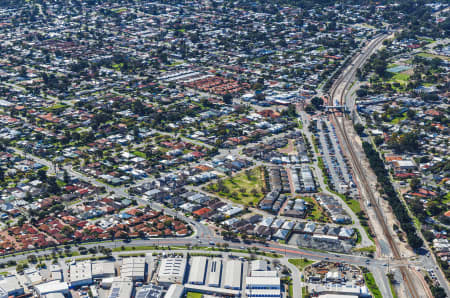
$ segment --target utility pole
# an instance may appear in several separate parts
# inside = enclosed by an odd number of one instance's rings
[[[390,257],[388,257],[388,270],[387,268],[389,274],[390,272]]]

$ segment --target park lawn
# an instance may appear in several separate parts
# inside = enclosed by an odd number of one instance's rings
[[[418,37],[419,40],[421,40],[425,41],[429,43],[433,43],[436,41],[431,38],[423,37]]]
[[[443,203],[448,204],[450,204],[450,192],[448,193],[444,196],[444,200]]]
[[[222,180],[223,184],[228,190],[228,192],[219,192],[219,195],[226,197],[234,202],[246,205],[250,205],[251,202],[255,206],[258,204],[259,200],[263,198],[264,196],[261,190],[264,184],[263,178],[262,167],[257,167],[249,170],[250,174],[248,178],[245,170],[238,174],[232,177]],[[218,184],[208,186],[208,190],[215,192],[217,192]],[[251,193],[254,188],[258,192],[254,194]]]
[[[113,10],[115,13],[121,13],[127,11],[127,8],[121,8]]]
[[[61,110],[65,109],[67,106],[67,105],[60,103],[56,103],[58,104],[55,104],[47,108],[44,108],[44,110],[50,112],[54,111]]]
[[[295,266],[301,271],[306,267],[314,263],[314,261],[303,258],[301,259],[289,259],[288,261]]]
[[[366,284],[367,287],[372,294],[374,298],[382,298],[381,292],[380,291],[376,283],[372,274],[373,273],[367,272],[369,273],[364,273],[364,277]]]
[[[394,75],[387,80],[388,83],[398,83],[402,86],[406,86],[411,75],[404,72],[400,73],[398,73]]]
[[[416,55],[418,55],[418,56],[426,58],[438,58],[438,59],[450,61],[450,58],[445,56],[432,54],[423,52]]]
[[[123,63],[119,63],[117,64],[113,64],[112,66],[115,70],[119,70],[123,67]]]
[[[146,158],[146,154],[144,152],[138,151],[134,151],[131,153],[137,156],[142,158]]]
[[[203,295],[201,293],[189,292],[188,292],[186,296],[186,298],[202,298]]]
[[[311,219],[313,221],[326,222],[330,222],[329,218],[326,214],[321,208],[315,199],[311,197],[302,197],[303,201],[304,200],[308,203],[313,206],[307,218],[307,219]]]
[[[183,64],[185,62],[180,62],[178,61],[173,63],[167,66],[171,67],[176,66]]]
[[[403,72],[404,73],[399,73],[395,74],[392,78],[393,80],[399,82],[399,83],[406,82],[408,81],[411,75],[407,74]]]
[[[401,117],[396,117],[393,119],[391,121],[392,124],[397,124],[401,121],[405,120],[407,117],[406,113],[407,112],[403,113]]]

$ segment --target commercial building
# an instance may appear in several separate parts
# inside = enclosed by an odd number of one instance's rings
[[[70,265],[70,288],[79,287],[83,286],[90,285],[93,283],[92,274],[92,269],[91,262],[89,261],[85,261],[83,262],[79,262],[73,265]]]
[[[278,276],[278,272],[276,271],[252,271],[251,274],[251,276],[256,277],[276,277]]]
[[[272,289],[247,289],[246,292],[247,297],[270,297],[272,298],[281,297],[281,293],[280,290]]]
[[[164,297],[165,298],[181,298],[184,293],[184,287],[183,285],[175,284],[171,284],[169,288]]]
[[[280,278],[276,276],[276,271],[256,271],[254,276],[252,272],[252,276],[246,278],[246,293],[247,297],[281,297]],[[267,274],[263,273],[267,272]]]
[[[225,268],[224,283],[224,288],[229,289],[236,290],[240,290],[241,288],[242,272],[242,262],[238,260],[233,260],[226,262]]]
[[[161,298],[163,294],[163,288],[162,286],[158,286],[153,284],[148,284],[150,285],[146,285],[143,287],[137,292],[135,297],[138,298]]]
[[[146,262],[144,257],[132,257],[128,258],[124,258],[122,262],[121,271],[121,276],[129,278],[133,281],[143,281],[145,278],[146,266]]]
[[[111,287],[108,297],[109,298],[129,298],[132,296],[133,288],[133,282],[130,278],[122,277],[120,278],[114,278]]]
[[[62,270],[60,266],[55,264],[53,264],[49,266],[49,270],[51,274],[51,280],[55,280],[62,281]]]
[[[220,287],[220,283],[222,270],[222,260],[220,259],[213,259],[210,263],[210,267],[208,281],[208,286],[211,287]]]
[[[67,298],[63,295],[65,294],[57,293],[52,293],[48,294],[42,297],[43,298]]]
[[[250,265],[251,271],[263,271],[267,270],[268,264],[269,263],[265,260],[253,260]]]
[[[161,264],[158,273],[158,279],[159,283],[163,284],[167,284],[176,283],[181,284],[183,283],[186,270],[187,263],[185,258],[166,258],[161,261]]]
[[[44,283],[34,286],[35,291],[38,296],[42,296],[54,293],[59,293],[65,295],[69,294],[69,288],[67,283],[55,280],[45,283]]]
[[[100,262],[96,263],[92,263],[92,278],[97,279],[116,276],[115,275],[115,271],[114,264],[113,262]]]
[[[278,277],[250,276],[246,278],[246,288],[249,289],[280,289],[280,278]]]
[[[0,289],[4,290],[0,292],[0,298],[2,293],[6,293],[6,297],[13,296],[19,296],[24,294],[24,289],[22,285],[19,282],[18,278],[15,276],[8,276],[10,277],[1,278],[0,281]]]
[[[188,280],[188,283],[193,284],[203,285],[204,283],[205,278],[208,259],[205,257],[199,256],[201,257],[193,257]]]
[[[36,285],[41,283],[45,281],[39,271],[34,268],[29,268],[23,271],[27,281],[27,285]]]
[[[205,285],[200,285],[186,284],[185,287],[186,291],[191,292],[196,292],[208,295],[210,295],[222,297],[227,296],[225,297],[234,296],[240,296],[240,291],[236,290],[220,288],[204,286]]]

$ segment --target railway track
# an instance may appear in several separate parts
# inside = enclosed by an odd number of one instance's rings
[[[364,191],[374,209],[377,219],[381,226],[392,252],[394,259],[401,260],[401,255],[397,246],[388,228],[381,210],[367,180],[360,162],[350,140],[346,130],[342,121],[339,120],[335,113],[332,113],[332,117],[344,142],[350,157],[353,168],[358,177],[360,182],[360,186]],[[370,57],[375,48],[388,36],[384,35],[379,35],[372,40],[365,49],[365,51],[352,60],[352,66],[350,69],[346,69],[334,82],[330,91],[330,100],[332,101],[338,99],[340,105],[345,106],[345,97],[349,87],[353,82],[355,73],[358,68],[362,66],[366,59]],[[403,279],[412,297],[420,297],[417,292],[412,278],[409,272],[405,266],[399,267]]]

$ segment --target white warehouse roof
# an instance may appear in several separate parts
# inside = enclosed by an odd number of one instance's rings
[[[224,288],[238,290],[241,288],[242,270],[242,262],[237,260],[231,260],[226,263],[225,267],[224,284]]]
[[[122,262],[121,273],[122,276],[131,278],[134,281],[139,280],[143,280],[145,275],[145,258],[143,257],[133,257],[129,258],[124,258]]]
[[[183,281],[186,269],[186,258],[166,258],[162,260],[158,274],[158,281],[164,283],[182,283]]]
[[[205,275],[206,271],[206,267],[208,259],[205,257],[199,256],[201,257],[193,257],[192,263],[189,274],[188,283],[192,284],[203,285],[204,283]]]
[[[220,287],[220,283],[222,267],[222,260],[220,259],[213,259],[210,263],[210,270],[208,280],[208,286],[213,287]]]
[[[268,264],[266,260],[253,260],[251,263],[251,271],[260,271],[267,270]]]

